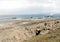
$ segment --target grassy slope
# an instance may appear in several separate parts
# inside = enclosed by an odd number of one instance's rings
[[[48,34],[44,35],[41,35],[35,36],[31,38],[27,41],[25,42],[60,42],[60,29],[58,29],[54,31],[51,30]]]

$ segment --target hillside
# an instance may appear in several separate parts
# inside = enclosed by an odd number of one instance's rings
[[[56,29],[58,30],[53,30],[55,31],[51,30],[48,34],[44,35],[41,35],[35,36],[31,38],[27,41],[25,42],[60,42],[60,29]]]
[[[60,32],[60,19],[51,19],[51,18],[46,18],[46,19],[25,19],[25,20],[17,20],[17,21],[13,21],[13,22],[11,21],[12,22],[0,23],[0,42],[47,42],[50,41],[51,39],[53,40],[50,42],[55,41],[56,42],[54,39],[54,38],[56,38],[57,41],[59,41],[59,36],[60,35],[59,32]],[[36,32],[35,32],[37,29],[40,29],[42,31],[39,33],[39,35],[36,35]],[[50,40],[47,39],[50,39]],[[55,37],[55,36],[57,36]],[[56,37],[57,37],[57,38]],[[31,39],[32,38],[32,39]],[[45,41],[46,40],[46,41]]]

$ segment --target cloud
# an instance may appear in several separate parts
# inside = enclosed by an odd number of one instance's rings
[[[57,12],[60,10],[59,4],[58,6],[59,2],[58,4],[59,1],[55,0],[0,0],[0,14],[36,14],[43,13],[54,12],[52,13]]]

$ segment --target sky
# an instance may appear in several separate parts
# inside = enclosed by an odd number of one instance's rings
[[[55,14],[56,13],[60,13],[60,0],[0,0],[0,15],[9,15],[22,14],[40,14],[51,13]]]

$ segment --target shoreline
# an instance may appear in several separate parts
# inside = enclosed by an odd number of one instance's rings
[[[30,19],[14,19],[10,21],[8,20],[8,21],[2,21],[0,22],[0,42],[1,42],[1,40],[4,40],[8,42],[8,39],[9,39],[9,42],[17,41],[16,42],[23,42],[24,40],[27,40],[33,36],[35,36],[35,32],[34,31],[38,28],[42,30],[41,34],[45,34],[45,33],[48,33],[49,31],[47,31],[45,30],[45,31],[42,29],[47,28],[44,26],[45,21],[48,24],[47,27],[50,27],[49,29],[56,29],[57,27],[60,27],[59,23],[60,24],[60,19],[55,19],[53,18],[53,19],[50,19],[50,18],[35,19],[35,18],[32,18],[32,19],[30,18]],[[53,22],[54,28],[52,28],[52,22]],[[56,21],[59,21],[58,23],[56,24],[56,26],[55,26]],[[58,26],[56,27],[56,26]]]

